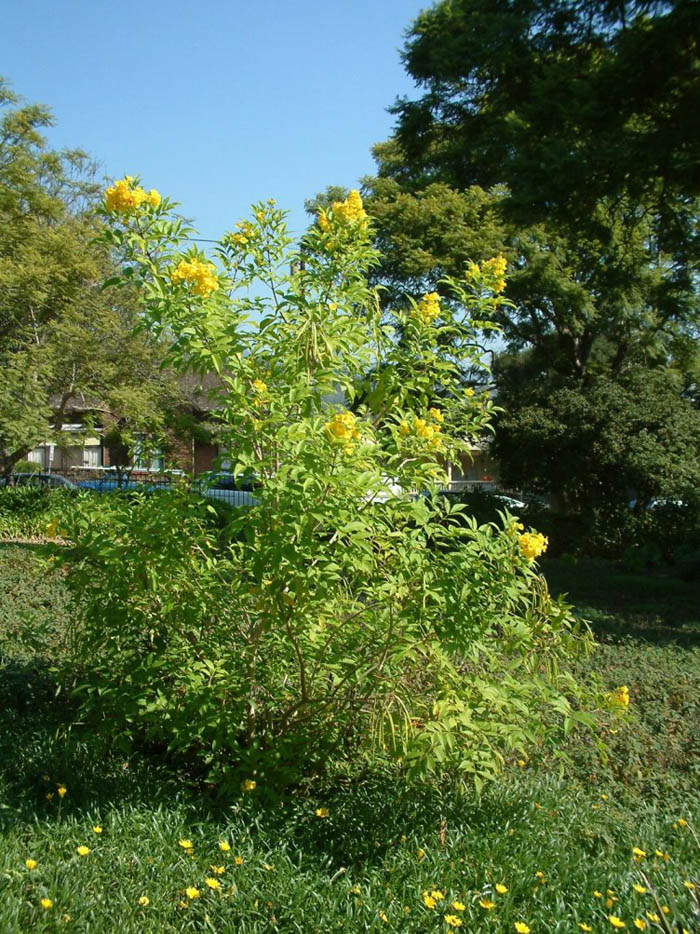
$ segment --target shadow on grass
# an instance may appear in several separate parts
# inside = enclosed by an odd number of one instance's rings
[[[562,559],[547,559],[542,562],[542,570],[554,595],[563,595],[568,602],[574,604],[578,615],[589,620],[596,636],[602,641],[616,641],[622,638],[631,638],[657,644],[675,643],[687,647],[700,647],[700,582],[688,582],[668,576],[628,572],[617,568],[612,562],[581,560],[575,564]]]
[[[116,808],[130,807],[161,812],[177,811],[190,826],[242,824],[250,836],[258,836],[269,845],[303,853],[306,865],[333,867],[380,863],[401,840],[401,828],[408,826],[416,846],[439,847],[441,827],[473,827],[486,834],[508,825],[527,810],[526,796],[515,789],[490,795],[486,808],[473,795],[463,796],[435,784],[407,785],[392,773],[374,770],[334,773],[310,785],[271,801],[257,794],[220,801],[213,792],[185,770],[142,748],[126,756],[107,747],[89,728],[76,722],[76,710],[70,699],[59,692],[46,664],[8,661],[0,670],[0,716],[6,726],[0,733],[0,832],[36,821],[57,819],[59,805],[61,819],[73,817],[80,820]],[[328,820],[315,817],[317,807],[328,808]],[[70,790],[62,801],[57,796],[58,785],[64,785]]]
[[[79,723],[75,705],[58,687],[46,662],[5,659],[0,671],[0,714],[4,727],[0,734],[0,826],[50,816],[56,812],[58,785],[65,785],[72,792],[61,804],[64,813],[74,810],[87,811],[106,804],[119,804],[129,802],[154,803],[179,794],[182,781],[157,764],[109,752],[102,740]]]

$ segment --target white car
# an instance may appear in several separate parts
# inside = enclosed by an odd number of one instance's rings
[[[259,498],[253,494],[252,490],[258,485],[254,478],[241,476],[235,477],[230,474],[217,473],[199,476],[191,488],[210,499],[226,503],[235,507],[250,507],[259,503]]]

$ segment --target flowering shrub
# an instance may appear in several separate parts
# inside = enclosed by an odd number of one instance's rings
[[[74,547],[69,578],[87,610],[74,639],[86,674],[79,692],[85,710],[125,742],[137,734],[200,760],[210,780],[230,789],[288,781],[339,753],[391,756],[410,777],[444,770],[480,785],[495,774],[509,752],[553,739],[564,726],[591,722],[592,701],[561,663],[590,651],[593,642],[564,605],[552,600],[533,560],[545,547],[541,535],[514,533],[512,521],[482,527],[432,492],[445,477],[444,462],[468,450],[468,440],[487,428],[492,403],[463,386],[465,366],[480,366],[475,337],[495,306],[503,270],[498,260],[484,271],[472,265],[465,286],[445,281],[446,300],[430,292],[387,326],[365,274],[377,258],[371,246],[369,223],[357,191],[322,213],[297,250],[292,247],[282,212],[271,202],[254,205],[252,217],[218,242],[216,267],[196,249],[181,251],[188,233],[165,199],[128,208],[108,192],[105,202],[106,238],[128,259],[124,274],[141,289],[145,325],[172,338],[172,363],[201,375],[216,374],[220,445],[235,475],[254,476],[260,485],[254,506],[233,515],[222,535],[207,522],[206,507],[180,490],[134,503],[116,499],[106,522],[83,509],[70,532]]]

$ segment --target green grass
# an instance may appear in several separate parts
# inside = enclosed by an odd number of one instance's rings
[[[630,727],[608,736],[611,763],[602,766],[583,738],[570,742],[571,763],[561,776],[554,761],[533,755],[523,768],[515,764],[480,798],[458,796],[447,787],[406,788],[386,774],[356,772],[330,775],[321,785],[299,789],[281,802],[269,805],[258,788],[233,803],[217,802],[210,789],[193,787],[185,774],[148,752],[125,756],[106,749],[76,722],[71,701],[57,691],[53,664],[62,651],[65,628],[72,612],[61,582],[42,549],[0,545],[0,877],[0,932],[65,931],[130,934],[195,931],[236,932],[447,932],[446,914],[462,918],[461,932],[513,932],[515,921],[525,922],[534,932],[578,932],[581,921],[597,931],[614,931],[606,916],[616,914],[634,931],[633,920],[656,910],[652,896],[634,891],[642,870],[688,931],[700,931],[700,919],[692,916],[693,896],[683,881],[700,882],[700,800],[700,662],[698,606],[690,584],[617,574],[611,567],[547,563],[546,574],[593,622],[601,640],[594,667],[609,685],[629,684],[634,716]],[[427,908],[421,893],[437,889],[446,896]],[[638,865],[631,857],[635,845],[649,854]],[[193,842],[191,856],[177,843],[181,839]],[[206,877],[220,881],[218,891],[205,886]],[[190,900],[185,890],[192,885],[202,894]],[[483,897],[496,903],[490,911],[478,903]],[[619,900],[606,909],[609,888]],[[465,905],[462,912],[448,907],[455,899]],[[91,849],[85,857],[75,852],[79,844]],[[231,845],[227,854],[218,849],[220,839]],[[320,806],[329,810],[326,819],[315,816]],[[53,907],[41,909],[41,898],[50,898]],[[26,858],[36,859],[36,869],[25,868]]]

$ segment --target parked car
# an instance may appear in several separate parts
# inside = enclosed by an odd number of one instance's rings
[[[55,474],[48,474],[36,472],[22,472],[13,474],[11,481],[11,485],[18,486],[23,486],[40,487],[48,489],[55,489],[78,490],[77,485],[63,476]],[[5,486],[7,481],[3,478],[0,478],[0,486]]]
[[[95,492],[106,493],[119,491],[132,490],[141,488],[144,485],[136,481],[129,480],[126,478],[102,477],[97,479],[91,480],[79,481],[77,485],[80,489],[91,490]]]
[[[491,493],[492,498],[500,503],[510,511],[518,510],[519,511],[526,508],[526,503],[520,500],[510,496],[498,493]]]
[[[260,501],[253,493],[253,489],[260,489],[260,481],[252,475],[244,475],[236,477],[230,474],[222,473],[200,475],[193,483],[191,489],[195,492],[205,496],[210,499],[222,502],[235,507],[249,507],[255,505]]]

